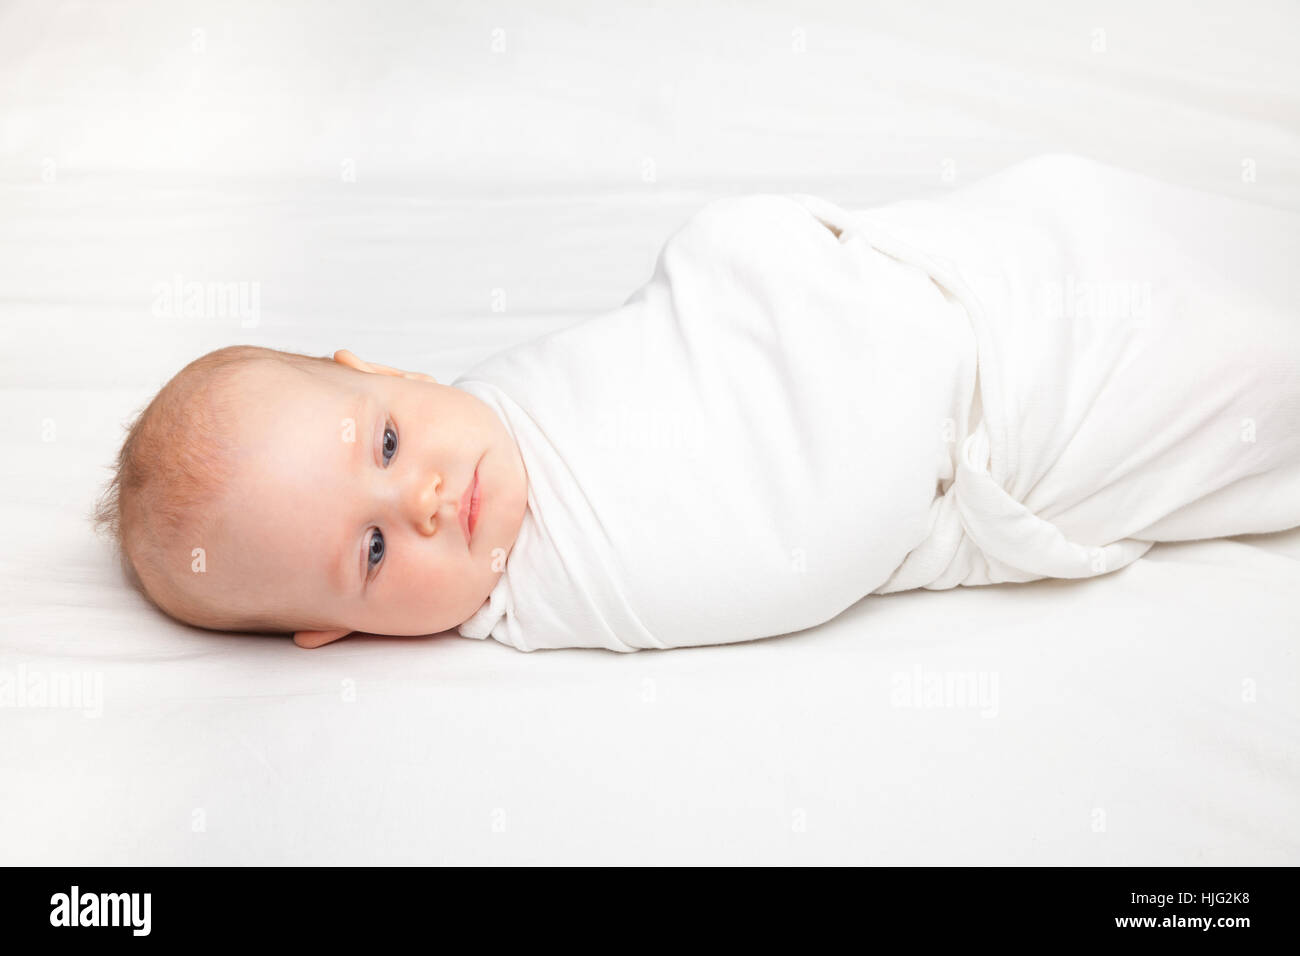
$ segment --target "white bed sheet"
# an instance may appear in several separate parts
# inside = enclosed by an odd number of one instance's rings
[[[851,208],[934,191],[1040,151],[1071,151],[1222,193],[1300,209],[1300,69],[1286,44],[1300,21],[1292,6],[1259,4],[1228,19],[1185,5],[1089,4],[1081,14],[1042,14],[1030,3],[939,15],[803,4],[748,14],[722,5],[614,21],[573,4],[540,14],[521,4],[442,6],[438,25],[401,9],[380,23],[345,5],[315,18],[251,6],[12,3],[0,14],[0,435],[5,451],[0,482],[0,679],[98,679],[103,708],[0,706],[0,863],[974,863],[1297,864],[1300,856],[1300,533],[1158,546],[1136,565],[1099,579],[873,596],[817,629],[748,644],[623,655],[581,649],[530,654],[462,638],[350,639],[310,653],[269,637],[213,636],[163,620],[127,588],[85,520],[127,419],[185,360],[237,340],[323,353],[338,347],[449,379],[492,351],[617,305],[648,276],[661,241],[709,197],[751,191],[809,191]],[[257,283],[257,321],[159,314],[156,285],[175,281]],[[910,692],[945,679],[972,680],[984,697],[935,707]],[[504,29],[506,51],[491,54],[492,30]]]

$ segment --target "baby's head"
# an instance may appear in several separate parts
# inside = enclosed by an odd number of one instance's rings
[[[355,631],[389,635],[421,635],[452,629],[474,615],[495,585],[518,533],[527,501],[527,478],[520,452],[499,417],[479,399],[428,377],[367,363],[343,350],[330,359],[237,345],[210,353],[187,365],[163,388],[129,428],[113,478],[96,511],[97,522],[112,532],[135,584],[165,613],[188,624],[219,630],[291,632],[299,645],[315,647]]]

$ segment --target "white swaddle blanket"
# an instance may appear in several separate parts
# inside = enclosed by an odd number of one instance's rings
[[[528,507],[516,546],[490,599],[458,631],[520,648],[603,647],[618,651],[733,642],[787,633],[826,621],[870,593],[1104,574],[1138,559],[1154,542],[1278,530],[1300,524],[1300,316],[1297,311],[1300,216],[1167,185],[1076,157],[1048,156],[1030,160],[938,200],[908,201],[851,213],[809,194],[741,196],[708,203],[663,246],[652,277],[622,307],[491,357],[452,383],[490,404],[519,443],[529,477]]]

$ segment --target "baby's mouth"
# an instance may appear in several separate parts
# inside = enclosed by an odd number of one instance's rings
[[[476,465],[475,471],[462,496],[458,511],[458,515],[467,544],[469,544],[476,524],[479,511],[479,485]]]
[[[468,519],[469,529],[472,534],[476,526],[480,507],[480,490],[476,469],[473,482],[473,488]]]

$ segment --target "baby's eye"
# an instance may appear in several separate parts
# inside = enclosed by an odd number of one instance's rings
[[[368,571],[373,570],[381,561],[384,555],[385,549],[385,543],[382,533],[379,529],[375,529],[369,541],[367,558],[368,562]]]
[[[393,428],[390,426],[385,428],[383,438],[382,454],[384,463],[386,466],[395,454],[397,449],[397,434]]]

